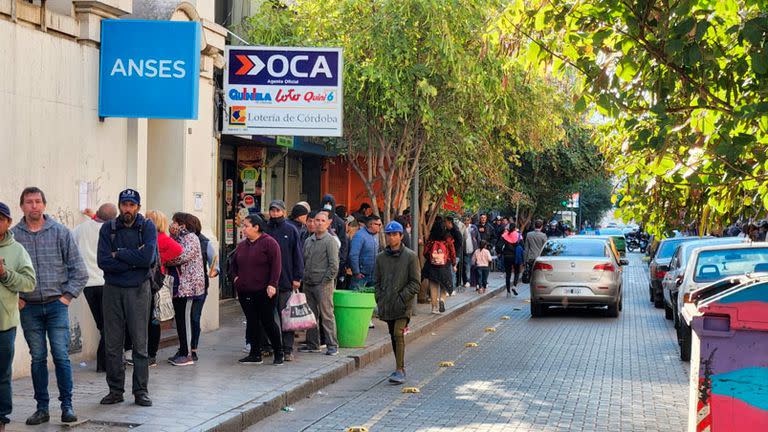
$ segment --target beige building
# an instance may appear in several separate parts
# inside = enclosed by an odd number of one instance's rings
[[[138,189],[143,195],[143,210],[159,209],[170,215],[177,211],[191,212],[202,220],[204,233],[215,242],[219,236],[219,138],[216,132],[215,70],[222,68],[226,29],[214,23],[214,0],[184,2],[159,0],[49,1],[0,0],[0,149],[4,163],[0,175],[0,200],[11,205],[16,222],[22,215],[16,204],[23,187],[33,185],[45,190],[48,199],[47,212],[71,229],[86,219],[80,212],[83,203],[93,208],[105,202],[115,202],[118,192],[127,187]],[[98,118],[100,21],[105,18],[198,21],[202,28],[199,100],[199,117],[195,120],[175,120]],[[80,296],[70,307],[73,365],[86,360],[92,368],[98,339],[96,328],[84,297]],[[203,332],[218,328],[219,281],[213,278],[203,315]],[[25,340],[20,331],[16,339],[15,377],[29,375],[30,361]]]

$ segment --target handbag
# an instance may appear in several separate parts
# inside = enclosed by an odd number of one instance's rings
[[[525,268],[522,275],[522,283],[527,284],[529,284],[531,279],[531,274],[530,263],[525,263]]]
[[[175,315],[172,300],[172,289],[174,282],[174,277],[167,274],[163,282],[163,286],[154,294],[155,306],[153,313],[153,318],[161,322],[173,319]]]
[[[314,314],[308,304],[304,293],[293,292],[289,298],[285,307],[281,312],[283,331],[287,332],[312,329],[317,327],[317,322]]]

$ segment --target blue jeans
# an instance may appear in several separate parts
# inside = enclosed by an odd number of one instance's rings
[[[489,267],[478,267],[477,269],[479,278],[478,285],[481,288],[487,288],[488,279],[490,270]]]
[[[49,407],[47,352],[47,338],[50,343],[61,404],[61,408],[72,408],[73,377],[68,352],[70,341],[68,306],[57,300],[46,304],[27,304],[21,311],[21,323],[31,356],[31,370],[34,389],[34,397],[37,402],[37,409],[47,411]]]
[[[4,331],[0,331],[0,417],[7,417],[12,411],[12,366],[14,354],[14,348],[16,331],[16,327]]]

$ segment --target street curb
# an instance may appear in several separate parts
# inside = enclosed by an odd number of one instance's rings
[[[391,341],[385,340],[365,348],[361,354],[347,356],[341,364],[337,363],[326,367],[306,377],[305,381],[297,386],[293,383],[288,388],[275,390],[219,415],[191,429],[209,432],[239,432],[278,412],[283,408],[312,395],[321,389],[382,358],[392,353]],[[501,286],[487,293],[472,300],[456,308],[451,309],[416,328],[411,327],[411,331],[406,337],[406,342],[410,343],[425,335],[429,335],[437,328],[451,320],[455,319],[475,307],[491,299],[504,290]]]

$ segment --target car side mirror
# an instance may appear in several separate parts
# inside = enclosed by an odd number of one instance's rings
[[[625,266],[629,265],[629,261],[626,259],[621,259],[620,261],[620,265]]]
[[[677,287],[680,287],[682,285],[684,277],[682,276],[684,275],[678,275],[676,278],[675,283]]]

